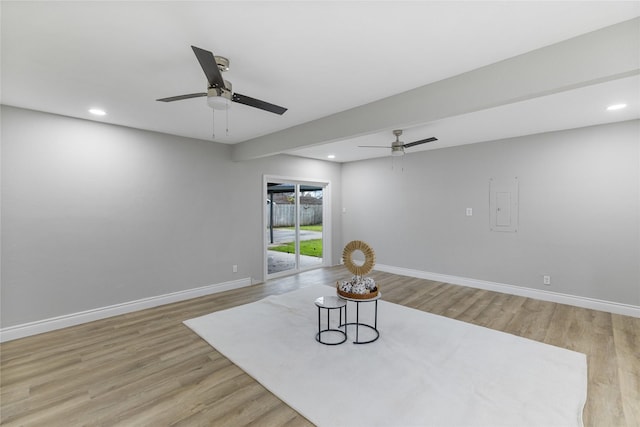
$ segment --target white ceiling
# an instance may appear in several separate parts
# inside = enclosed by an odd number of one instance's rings
[[[231,59],[231,70],[224,74],[237,92],[290,108],[283,117],[235,103],[227,116],[216,112],[216,142],[234,144],[295,126],[437,81],[639,16],[640,2],[491,2],[353,1],[243,2],[17,2],[1,1],[1,98],[2,104],[195,138],[212,140],[212,113],[204,97],[163,104],[154,99],[207,90],[204,75],[189,45],[195,45]],[[417,151],[640,117],[640,84],[638,75],[429,123],[407,129],[402,139],[407,142],[435,135],[440,141],[410,149]],[[291,154],[324,159],[333,153],[340,162],[388,155],[387,150],[356,148],[360,145],[387,145],[394,139],[390,130],[312,147],[290,150]],[[614,113],[603,110],[611,103],[623,101],[630,107]],[[98,119],[87,113],[90,107],[104,108],[108,115]],[[535,122],[517,119],[535,113]]]

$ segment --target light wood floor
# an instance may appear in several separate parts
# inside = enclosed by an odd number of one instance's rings
[[[312,271],[262,284],[124,315],[5,343],[0,346],[1,368],[1,424],[8,426],[72,426],[89,425],[156,426],[179,425],[183,426],[216,425],[304,426],[310,423],[247,375],[182,324],[184,320],[314,284],[330,284],[349,275],[341,266]],[[376,272],[372,275],[383,288],[384,300],[585,353],[588,357],[588,398],[584,413],[585,426],[640,426],[640,319],[481,290]]]

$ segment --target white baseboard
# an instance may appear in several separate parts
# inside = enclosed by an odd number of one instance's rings
[[[245,278],[232,281],[200,287],[118,304],[32,322],[8,327],[0,329],[0,343],[80,324],[128,313],[167,304],[252,285],[252,278]]]
[[[375,270],[401,275],[465,286],[493,291],[563,304],[640,318],[640,307],[631,305],[560,293],[493,282],[461,277],[428,272],[398,267],[376,264]]]

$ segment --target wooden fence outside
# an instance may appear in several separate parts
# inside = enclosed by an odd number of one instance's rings
[[[273,227],[291,227],[295,225],[295,205],[291,204],[274,204],[273,209]],[[304,204],[300,206],[300,225],[311,225],[322,224],[322,213],[323,209],[322,205],[308,205]],[[271,223],[270,207],[268,204],[267,209],[267,226],[270,227]]]

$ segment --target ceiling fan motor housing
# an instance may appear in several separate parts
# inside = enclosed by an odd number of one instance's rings
[[[208,88],[207,95],[208,96],[223,96],[229,98],[227,99],[231,99],[232,93],[232,85],[230,81],[226,80],[224,80],[224,82],[225,88],[212,86]]]
[[[399,139],[403,132],[402,130],[393,130],[393,133],[396,137],[396,141],[392,142],[391,147],[391,155],[394,156],[403,156],[405,153],[403,143]]]

